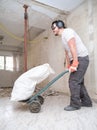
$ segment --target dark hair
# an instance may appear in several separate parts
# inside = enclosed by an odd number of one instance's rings
[[[51,27],[53,31],[54,25],[55,24],[59,29],[62,28],[66,28],[66,27],[63,21],[61,20],[55,20],[54,22],[53,20]]]

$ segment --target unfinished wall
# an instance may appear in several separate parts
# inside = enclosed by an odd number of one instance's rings
[[[96,91],[94,91],[97,97],[97,79],[96,81],[97,77],[97,0],[95,0],[93,3],[93,25],[94,23],[93,34],[94,34],[93,37],[94,41],[93,39],[94,43],[94,73],[93,77],[95,78],[95,86],[94,84]]]
[[[15,72],[9,71],[0,70],[0,79],[1,83],[0,81],[0,87],[13,87],[14,82],[18,77],[20,74],[19,72]]]
[[[90,93],[94,93],[93,94],[97,92],[97,83],[96,79],[97,75],[96,70],[96,62],[97,52],[96,50],[97,46],[96,44],[97,40],[96,36],[97,32],[97,27],[96,29],[97,23],[97,4],[97,0],[86,0],[85,3],[80,6],[80,7],[73,11],[72,12],[67,18],[67,25],[77,31],[77,32],[81,37],[89,51],[90,59],[90,64],[88,68],[88,70],[85,77],[85,81],[88,89]],[[28,60],[29,64],[29,68],[32,67],[48,62],[55,71],[56,73],[55,75],[51,75],[48,80],[49,81],[54,77],[60,73],[65,70],[64,65],[64,59],[65,57],[63,48],[61,42],[62,44],[60,37],[55,37],[52,32],[51,30],[48,30],[35,39],[36,42],[32,44],[29,45],[29,50],[28,54],[29,56]],[[59,80],[53,85],[52,89],[57,90],[63,92],[69,93],[68,88],[68,81],[67,83],[68,78],[68,74],[67,74]],[[44,39],[45,36],[49,37],[47,38],[49,39]]]
[[[0,70],[0,87],[13,87],[15,81],[21,74],[22,72],[23,74],[23,65],[24,67],[23,62],[23,57],[22,50],[20,48],[9,46],[10,47],[6,46],[2,46],[4,45],[0,46],[0,56],[13,56],[13,61],[14,59],[13,63],[14,61],[13,65],[14,65],[13,71],[7,70]],[[18,64],[16,64],[17,61]]]

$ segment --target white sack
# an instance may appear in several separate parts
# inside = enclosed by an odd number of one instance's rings
[[[38,84],[48,77],[50,74],[54,74],[54,71],[53,70],[48,63],[41,65],[33,68],[24,73],[15,81],[11,95],[11,101],[18,101],[27,99],[31,97],[32,96],[35,89],[36,84]]]

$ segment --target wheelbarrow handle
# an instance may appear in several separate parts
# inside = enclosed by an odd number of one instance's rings
[[[51,85],[55,82],[65,74],[69,72],[69,70],[65,70],[65,71],[61,73],[52,80],[43,88],[37,93],[33,96],[27,101],[28,104],[34,102],[32,101],[38,97],[36,96],[38,96],[48,89]]]

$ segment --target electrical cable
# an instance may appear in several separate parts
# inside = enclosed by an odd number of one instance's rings
[[[8,31],[8,30],[4,25],[0,23],[0,29],[11,37],[15,39],[16,40],[23,42],[24,42],[24,38],[19,37],[12,33],[13,32]],[[39,39],[39,40],[36,40],[28,41],[28,43],[37,43],[39,41],[39,42],[43,39]]]

